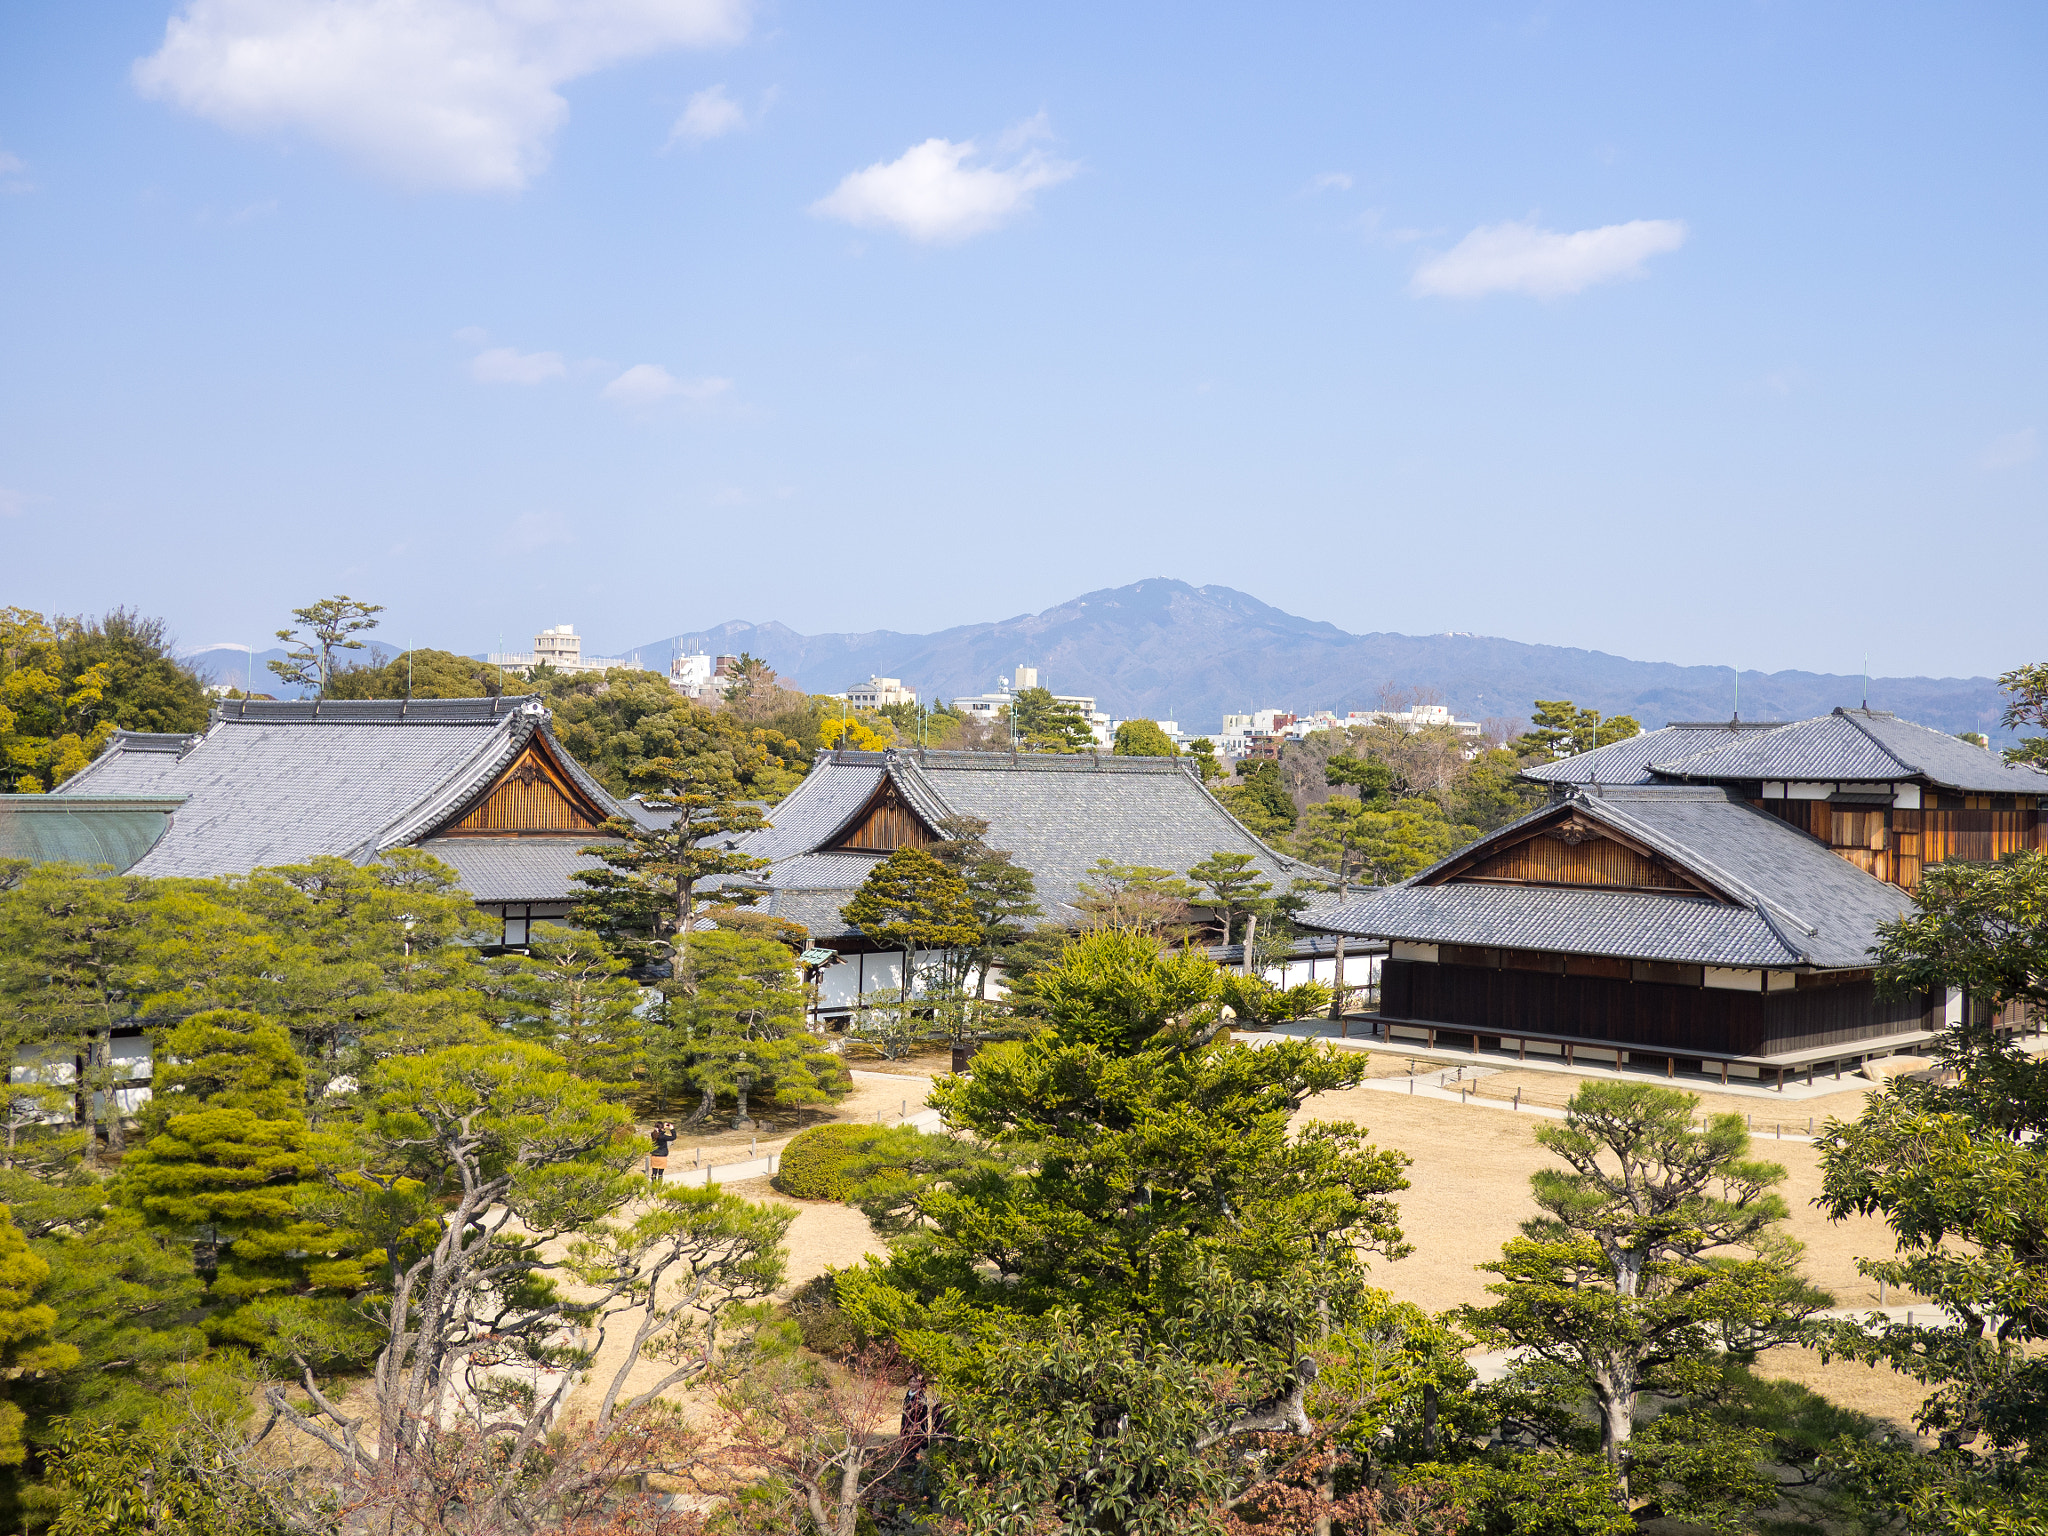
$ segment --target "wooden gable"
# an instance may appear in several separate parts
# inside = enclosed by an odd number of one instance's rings
[[[903,846],[925,846],[940,840],[903,798],[894,781],[885,775],[863,808],[830,846],[835,849],[888,852]]]
[[[1725,900],[1711,886],[1652,850],[1595,821],[1575,813],[1505,845],[1482,846],[1441,872],[1430,883],[1482,883],[1620,890],[1672,895],[1708,895]]]
[[[599,833],[607,817],[603,809],[581,790],[551,754],[538,734],[459,819],[439,836],[504,836],[528,833]]]

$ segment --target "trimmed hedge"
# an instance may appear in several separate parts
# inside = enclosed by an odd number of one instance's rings
[[[845,1123],[815,1126],[794,1137],[783,1150],[771,1185],[780,1192],[797,1199],[845,1201],[858,1183],[847,1174],[852,1164],[869,1154],[888,1131],[879,1126]]]

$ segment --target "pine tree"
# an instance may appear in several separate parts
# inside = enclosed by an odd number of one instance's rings
[[[321,1193],[320,1166],[303,1103],[304,1071],[285,1028],[251,1013],[215,1009],[182,1021],[159,1039],[155,1093],[144,1116],[146,1142],[124,1162],[118,1196],[151,1226],[191,1241],[196,1267],[209,1278],[212,1299],[229,1309],[212,1324],[217,1335],[253,1343],[261,1338],[260,1324],[234,1316],[234,1308],[278,1292],[353,1291],[367,1282],[362,1259],[351,1251],[349,1237],[302,1213],[301,1204]]]
[[[691,947],[688,973],[669,989],[669,1031],[655,1036],[655,1076],[664,1083],[693,1086],[701,1097],[690,1123],[706,1118],[719,1094],[732,1093],[737,1101],[734,1129],[750,1128],[749,1104],[758,1095],[783,1105],[825,1102],[843,1096],[848,1087],[839,1058],[805,1028],[803,989],[790,951],[780,943],[753,935],[717,930],[698,934]]]
[[[579,1079],[621,1093],[633,1084],[645,1055],[644,1026],[637,1012],[642,1004],[642,989],[625,975],[630,963],[614,954],[594,933],[552,924],[535,926],[526,954],[505,956],[500,994],[506,1032],[555,1051]]]
[[[1223,943],[1230,944],[1237,920],[1242,915],[1263,915],[1272,909],[1272,883],[1262,878],[1252,855],[1218,851],[1188,869],[1189,878],[1205,890],[1209,901],[1223,920]]]
[[[966,881],[930,853],[916,846],[899,847],[871,870],[851,900],[841,910],[841,916],[874,943],[903,952],[899,1013],[900,1024],[908,1025],[916,959],[920,951],[969,951],[983,939]]]
[[[0,1204],[0,1378],[10,1385],[39,1373],[70,1367],[78,1362],[79,1350],[52,1337],[59,1315],[43,1298],[52,1267],[33,1251],[6,1206]],[[0,1466],[19,1466],[28,1454],[24,1431],[27,1415],[9,1391],[9,1400],[0,1401]]]

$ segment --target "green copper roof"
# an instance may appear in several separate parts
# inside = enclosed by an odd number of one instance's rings
[[[35,863],[67,862],[94,866],[111,865],[114,873],[124,873],[143,857],[169,827],[173,813],[186,802],[184,796],[9,795],[0,795],[0,859],[26,859]]]

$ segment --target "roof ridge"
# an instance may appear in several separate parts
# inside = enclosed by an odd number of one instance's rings
[[[1838,707],[1834,714],[1847,722],[1883,753],[1908,772],[1933,777],[1922,765],[1907,762],[1887,743],[1855,717],[1860,713],[1867,714],[1867,711],[1854,711]],[[1905,722],[1912,725],[1918,722]]]

